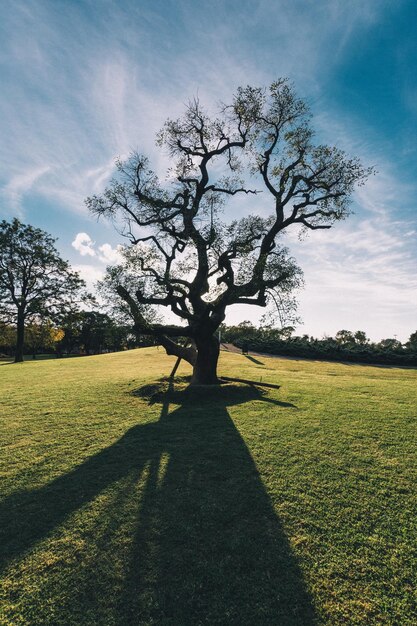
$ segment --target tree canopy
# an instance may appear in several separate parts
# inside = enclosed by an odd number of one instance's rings
[[[87,198],[87,205],[94,214],[112,219],[121,233],[129,239],[132,246],[125,251],[126,263],[109,270],[106,282],[128,307],[137,328],[148,334],[154,334],[170,354],[183,357],[194,366],[193,382],[198,383],[217,383],[218,344],[212,335],[224,320],[227,306],[242,304],[265,307],[272,300],[285,303],[301,281],[301,271],[279,238],[287,228],[297,226],[308,230],[327,229],[349,214],[349,202],[355,185],[363,183],[371,171],[336,147],[315,144],[307,104],[298,97],[288,80],[277,80],[267,89],[252,87],[239,88],[230,104],[221,104],[215,117],[209,116],[197,98],[189,102],[182,117],[167,121],[157,137],[157,144],[167,151],[172,161],[164,183],[151,168],[145,156],[135,153],[126,161],[117,163],[118,175],[103,194]],[[146,307],[167,306],[180,321],[180,325],[151,323],[146,314]],[[226,202],[234,199],[232,215],[226,215]],[[179,337],[186,337],[193,345],[181,345]],[[253,211],[247,212],[248,201]]]
[[[25,328],[28,321],[37,319],[46,320],[53,320],[76,305],[79,300],[84,283],[77,274],[71,270],[69,264],[61,258],[54,245],[55,240],[43,230],[21,223],[17,218],[10,222],[4,221],[0,222],[0,319],[16,325],[16,341],[15,362],[23,361],[23,352]]]

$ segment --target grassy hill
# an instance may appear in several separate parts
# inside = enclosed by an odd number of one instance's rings
[[[172,389],[158,379],[170,372],[173,361],[154,348],[86,358],[0,365],[0,565],[1,571],[0,624],[21,625],[87,625],[286,624],[290,626],[316,624],[415,624],[417,620],[416,595],[417,496],[416,455],[417,371],[221,354],[220,370],[225,375],[281,385],[279,389],[233,383],[209,390],[187,390],[183,379]],[[189,373],[185,364],[178,375]]]

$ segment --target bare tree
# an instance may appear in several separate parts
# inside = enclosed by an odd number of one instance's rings
[[[167,121],[157,138],[158,145],[167,149],[173,162],[166,183],[160,181],[143,156],[134,153],[126,162],[117,162],[119,175],[102,195],[88,198],[86,202],[93,214],[113,219],[122,234],[128,238],[133,246],[126,251],[127,265],[110,269],[106,281],[128,306],[137,329],[156,336],[169,354],[180,356],[193,365],[193,384],[216,384],[219,346],[214,334],[224,319],[226,309],[235,303],[265,307],[275,294],[275,301],[284,301],[300,283],[301,272],[285,248],[279,245],[279,236],[288,227],[297,225],[309,230],[326,229],[349,214],[349,200],[355,184],[362,184],[370,172],[355,158],[349,158],[338,148],[314,144],[308,109],[286,80],[277,80],[267,90],[251,87],[239,88],[230,105],[220,105],[217,117],[209,117],[198,100],[190,101],[182,118]],[[227,200],[234,197],[251,199],[255,212],[232,221],[220,218]],[[141,307],[152,305],[167,307],[182,321],[180,325],[149,323]],[[188,347],[181,344],[179,337],[189,338],[194,344]],[[262,191],[267,192],[267,197],[257,195]]]

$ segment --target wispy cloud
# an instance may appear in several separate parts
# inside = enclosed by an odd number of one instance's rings
[[[7,95],[0,103],[0,116],[7,131],[0,147],[0,164],[6,192],[16,177],[30,177],[32,171],[44,173],[32,180],[33,191],[60,203],[75,213],[84,213],[83,199],[103,187],[111,175],[116,157],[137,148],[153,154],[157,170],[167,164],[166,160],[154,150],[154,134],[167,116],[175,116],[188,98],[197,93],[208,103],[224,99],[239,85],[249,82],[263,84],[279,75],[291,75],[309,90],[314,89],[317,73],[333,41],[340,40],[341,34],[346,38],[354,24],[370,22],[377,12],[369,1],[347,11],[342,2],[327,2],[311,6],[309,12],[301,11],[297,3],[278,2],[276,6],[263,2],[252,4],[247,12],[233,2],[226,7],[220,2],[211,17],[211,26],[200,39],[200,11],[188,11],[185,3],[179,2],[164,16],[148,3],[106,6],[110,14],[96,11],[93,22],[83,15],[82,5],[67,5],[59,9],[53,3],[21,2],[16,0],[11,11],[5,12],[3,26],[5,58],[13,69],[13,79],[6,80],[5,87]],[[277,54],[276,47],[253,42],[260,28],[277,43],[283,54]],[[175,19],[179,25],[190,36],[175,39]],[[17,207],[13,193],[6,196],[6,208],[13,210]],[[157,38],[159,45],[150,47],[149,38]],[[316,29],[316,18],[322,19],[322,29]],[[273,71],[269,62],[274,58]]]
[[[44,175],[51,170],[49,165],[32,167],[22,173],[14,175],[9,181],[1,190],[1,194],[5,202],[10,208],[12,212],[20,217],[23,217],[22,199],[42,177]]]
[[[405,208],[411,200],[409,186],[397,184],[394,194],[391,177],[380,174],[374,180],[378,184],[371,184],[357,192],[356,203],[357,213],[345,222],[337,225],[330,231],[314,232],[306,241],[299,243],[292,237],[291,246],[305,271],[307,289],[301,296],[301,310],[305,323],[305,331],[314,334],[333,333],[342,327],[352,329],[363,328],[373,339],[379,339],[387,334],[387,327],[404,341],[413,330],[417,305],[417,265],[415,253],[416,220],[409,217]]]

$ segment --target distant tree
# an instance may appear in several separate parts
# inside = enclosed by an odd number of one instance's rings
[[[108,334],[108,343],[106,347],[111,350],[116,351],[126,349],[129,347],[136,347],[138,344],[137,338],[129,326],[122,325],[118,324],[113,321]]]
[[[222,105],[216,117],[210,119],[197,99],[190,102],[182,118],[167,121],[158,138],[159,145],[166,148],[173,161],[166,184],[162,183],[151,169],[146,158],[134,153],[129,160],[117,164],[119,175],[102,195],[88,198],[86,203],[94,215],[111,218],[134,247],[130,269],[135,271],[136,283],[133,290],[123,271],[108,273],[108,284],[128,308],[138,330],[156,336],[168,353],[182,357],[193,365],[192,384],[217,384],[218,341],[214,334],[225,318],[227,306],[242,304],[265,307],[275,299],[284,302],[300,284],[301,271],[279,243],[279,235],[289,227],[301,227],[309,230],[326,229],[349,214],[349,200],[355,185],[363,183],[371,170],[363,168],[358,160],[349,158],[338,148],[314,144],[308,109],[305,103],[297,97],[287,80],[277,80],[267,90],[251,87],[239,88],[230,105]],[[221,221],[221,213],[228,198],[252,197],[255,213],[238,219]],[[167,307],[181,321],[180,325],[151,323],[141,309],[143,305]],[[268,193],[261,212],[257,195],[262,190]],[[181,338],[186,337],[193,345],[184,345]],[[269,199],[269,216],[264,212]]]
[[[394,338],[385,338],[387,339],[383,339],[378,343],[378,347],[384,350],[401,350],[402,348],[402,343],[398,340]]]
[[[365,332],[363,331],[356,331],[354,334],[355,343],[361,346],[365,346],[369,343],[369,339],[367,337]]]
[[[369,340],[367,337],[365,332],[359,330],[354,332],[346,330],[341,330],[336,333],[335,339],[338,344],[345,347],[360,346],[365,346],[369,344]]]
[[[321,358],[334,360],[351,361],[370,363],[381,363],[417,366],[417,344],[408,342],[404,346],[396,339],[384,340],[378,344],[365,340],[363,331],[352,333],[346,330],[346,343],[342,344],[334,338],[326,336],[319,340],[306,334],[302,336],[287,336],[283,329],[272,328],[263,326],[257,328],[251,325],[246,327],[245,322],[242,327],[221,325],[222,337],[240,347],[249,342],[252,351],[311,358]],[[359,332],[359,342],[356,336]],[[351,334],[355,342],[351,341]]]
[[[259,332],[257,328],[249,320],[245,320],[236,325],[232,326],[221,325],[223,329],[222,336],[223,340],[227,342],[233,342],[237,340],[243,339],[250,340],[253,336]]]
[[[137,339],[131,329],[131,325],[122,323],[119,319],[115,319],[107,314],[94,310],[92,311],[77,311],[66,316],[62,321],[61,325],[64,335],[62,339],[57,345],[57,350],[60,354],[65,353],[72,353],[76,351],[84,351],[88,354],[94,353],[98,353],[104,350],[121,350],[127,347],[135,347],[138,343]]]
[[[10,222],[4,221],[0,222],[0,318],[14,324],[16,328],[15,362],[22,362],[26,324],[33,318],[42,320],[53,319],[74,306],[80,296],[80,291],[84,283],[75,272],[71,271],[68,263],[61,258],[54,245],[55,239],[42,230],[21,223],[17,218]]]
[[[135,339],[129,326],[124,325],[113,319],[108,315],[104,313],[96,311],[82,311],[78,317],[78,328],[77,339],[79,346],[83,348],[87,355],[94,353],[100,353],[106,350],[120,350],[129,346],[136,345]]]
[[[79,317],[80,321],[80,326],[79,341],[88,356],[93,353],[99,353],[111,346],[112,342],[112,335],[114,323],[108,315],[97,311],[86,311],[81,313]]]
[[[248,320],[245,320],[241,322],[236,326],[242,331],[242,333],[252,332],[256,330],[256,328],[252,322]]]
[[[4,352],[10,354],[14,347],[16,343],[16,329],[10,324],[5,322],[0,319],[0,353]]]
[[[57,350],[60,356],[64,353],[72,353],[80,346],[79,338],[81,330],[82,316],[82,311],[74,310],[76,311],[71,311],[64,315],[60,321],[60,326],[62,329],[64,334],[61,340],[57,344]]]
[[[346,330],[342,330],[338,331],[335,336],[336,341],[341,345],[350,345],[355,344],[355,339],[354,334],[350,331]]]
[[[408,340],[407,345],[410,349],[415,350],[417,350],[417,331],[415,331],[415,332],[411,334]]]
[[[26,332],[25,345],[32,354],[32,355],[35,360],[39,350],[55,350],[57,346],[62,340],[65,334],[63,330],[54,326],[50,320],[44,321],[33,321],[26,325]]]
[[[137,276],[138,272],[138,259],[135,249],[125,249],[120,251],[123,261],[118,265],[109,267],[103,280],[99,281],[96,286],[99,295],[103,304],[103,310],[114,322],[119,329],[120,333],[122,328],[126,334],[126,341],[130,346],[143,344],[150,345],[149,339],[150,339],[149,333],[146,333],[142,327],[135,325],[128,303],[115,293],[114,286],[122,281],[125,287],[131,294],[142,290],[143,286],[143,281]],[[138,303],[137,306],[140,313],[147,321],[148,324],[156,324],[161,323],[162,318],[158,311],[152,306]],[[151,342],[155,344],[155,333]]]
[[[292,326],[284,326],[284,327],[280,329],[280,335],[282,339],[290,339],[293,334],[295,330],[296,329]]]

